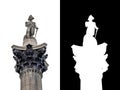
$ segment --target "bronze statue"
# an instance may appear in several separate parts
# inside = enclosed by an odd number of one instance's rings
[[[27,29],[26,33],[25,38],[30,38],[34,36],[35,35],[36,36],[38,28],[36,25],[36,23],[32,21],[34,18],[31,14],[28,19],[28,22],[25,22],[25,27],[26,25]],[[36,29],[36,34],[35,32]]]

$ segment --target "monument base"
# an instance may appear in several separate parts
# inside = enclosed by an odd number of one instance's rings
[[[24,38],[23,42],[23,46],[25,46],[29,44],[33,46],[36,46],[37,44],[37,42],[35,38],[33,37],[29,37],[31,38]]]

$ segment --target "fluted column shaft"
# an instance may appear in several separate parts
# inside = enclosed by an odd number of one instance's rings
[[[21,82],[21,90],[42,90],[42,79],[41,81],[42,77],[42,73],[41,73],[36,70],[32,68],[28,68],[26,69],[22,72],[20,76]]]

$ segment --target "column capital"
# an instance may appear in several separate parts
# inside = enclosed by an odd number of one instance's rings
[[[48,56],[48,54],[45,54],[46,50],[46,48],[47,44],[42,44],[35,47],[34,45],[34,49],[32,45],[28,44],[28,45],[25,46],[27,47],[12,46],[14,56],[12,57],[15,59],[16,63],[15,68],[17,73],[18,72],[20,75],[27,67],[28,69],[33,68],[37,70],[37,71],[42,73],[47,70],[48,65],[46,61],[46,59]]]

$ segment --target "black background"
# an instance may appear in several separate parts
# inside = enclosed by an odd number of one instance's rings
[[[85,25],[85,21],[89,18],[87,17],[91,14],[94,16],[96,24],[99,28],[98,32],[97,37],[96,37],[99,44],[105,42],[108,44],[107,50],[108,56],[107,63],[108,61],[109,66],[108,71],[104,73],[102,83],[103,81],[103,90],[118,90],[120,89],[119,80],[119,73],[120,63],[119,64],[120,57],[119,53],[120,45],[119,47],[120,32],[119,34],[120,28],[120,12],[119,5],[118,5],[115,3],[105,2],[101,2],[97,1],[92,3],[87,2],[83,3],[79,0],[68,0],[70,1],[64,0],[60,0],[60,45],[60,61],[60,82],[61,90],[80,90],[80,83],[79,74],[76,73],[74,69],[74,66],[76,62],[74,61],[72,52],[71,45],[75,44],[76,45],[82,45],[83,37],[85,34],[86,30]]]

